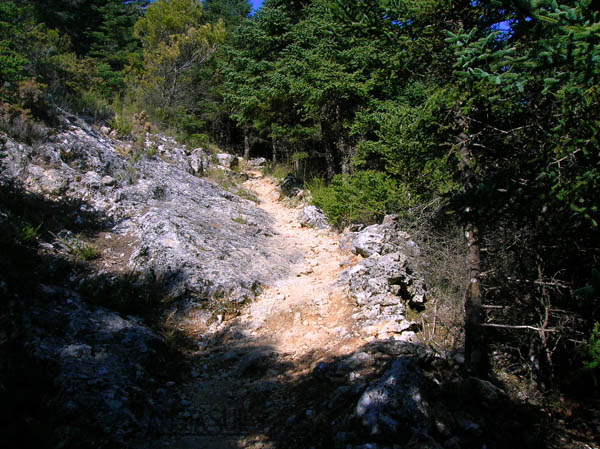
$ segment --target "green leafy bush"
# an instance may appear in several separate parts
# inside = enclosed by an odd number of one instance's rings
[[[584,348],[585,354],[587,361],[585,367],[592,369],[600,367],[600,323],[596,322],[591,334],[590,338]]]
[[[368,170],[354,172],[351,176],[335,175],[329,186],[325,186],[322,180],[313,180],[309,185],[312,197],[313,203],[324,211],[333,225],[340,228],[350,223],[372,224],[381,219],[387,213],[398,212],[403,208],[414,204],[416,198],[412,198],[406,186],[398,183],[383,173],[375,171]]]

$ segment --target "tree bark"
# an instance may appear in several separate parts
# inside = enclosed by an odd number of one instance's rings
[[[321,121],[321,129],[324,148],[324,152],[326,167],[326,179],[329,184],[335,174],[335,162],[334,145],[332,139],[333,132],[331,128],[330,123],[326,120]]]
[[[485,349],[482,328],[482,297],[479,277],[480,273],[480,252],[478,230],[476,226],[472,223],[465,224],[465,238],[467,242],[467,259],[468,281],[464,297],[465,317],[465,366],[468,371],[474,374],[480,375],[484,373],[484,359]]]
[[[465,367],[468,372],[477,375],[483,375],[485,371],[485,347],[482,324],[483,320],[482,297],[480,282],[481,264],[479,238],[479,232],[475,222],[473,205],[467,205],[463,211],[465,219],[464,234],[467,245],[467,253],[466,257],[468,278],[464,297],[465,319],[465,339],[464,343],[465,357]],[[467,118],[461,113],[459,104],[456,111],[460,133],[458,137],[458,145],[461,175],[464,191],[467,192],[472,189],[474,184],[473,161],[470,149]]]
[[[249,141],[248,130],[246,129],[244,129],[244,149],[243,158],[246,160],[248,160],[250,156],[250,146]]]
[[[331,145],[327,144],[325,149],[326,169],[326,177],[328,182],[330,182],[334,176],[335,174],[335,160],[333,152],[331,148]]]
[[[346,139],[342,136],[340,136],[337,145],[337,149],[341,159],[341,170],[343,175],[350,175],[351,171],[351,162],[353,155],[349,145],[347,144]]]

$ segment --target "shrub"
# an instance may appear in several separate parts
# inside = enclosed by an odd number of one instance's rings
[[[371,224],[377,222],[387,213],[399,213],[402,208],[406,208],[414,204],[416,198],[411,198],[411,194],[405,186],[396,182],[383,173],[369,170],[364,171],[358,171],[349,176],[335,175],[329,186],[325,186],[323,180],[313,180],[309,186],[314,204],[323,210],[333,225],[339,228],[351,223]]]
[[[110,127],[115,130],[119,137],[123,137],[130,136],[133,131],[134,114],[138,111],[138,107],[132,99],[128,97],[122,99],[116,95],[110,107],[114,110],[114,114],[109,123]]]
[[[83,241],[79,238],[69,234],[65,236],[58,236],[54,233],[50,232],[65,250],[70,254],[77,257],[82,260],[87,261],[99,258],[101,254],[100,249],[94,245]]]
[[[40,232],[41,224],[36,227],[30,224],[25,224],[20,231],[20,237],[21,241],[26,242],[31,242],[35,240],[39,237]]]
[[[596,322],[589,340],[585,345],[584,350],[587,362],[586,363],[586,368],[593,369],[600,367],[600,323]]]
[[[199,133],[195,133],[197,134],[192,134],[184,136],[184,143],[192,148],[196,148],[200,147],[204,149],[209,147],[211,143],[208,135]]]
[[[114,115],[114,111],[108,101],[103,97],[101,93],[91,89],[80,89],[76,95],[71,95],[70,100],[70,109],[77,113],[93,120],[94,122],[105,121],[109,120]]]
[[[245,179],[248,179],[234,172],[229,172],[217,168],[209,167],[205,173],[205,177],[209,179],[216,184],[217,184],[225,190],[234,194],[240,197],[254,202],[259,204],[259,199],[254,193],[247,189],[242,184]]]
[[[78,242],[78,243],[74,245],[72,249],[72,253],[76,256],[85,261],[93,260],[99,257],[101,253],[99,249],[95,246],[90,244]]]
[[[33,144],[44,141],[46,139],[48,131],[44,125],[33,118],[28,110],[6,103],[0,101],[0,131],[3,131],[10,136],[18,140],[29,144]]]
[[[291,167],[287,165],[283,164],[279,164],[267,163],[263,169],[263,174],[270,176],[280,181],[284,179],[289,173],[293,171]]]

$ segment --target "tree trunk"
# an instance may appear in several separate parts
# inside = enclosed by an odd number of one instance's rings
[[[330,182],[335,174],[335,160],[334,147],[332,137],[333,133],[330,124],[326,120],[321,122],[321,129],[323,141],[325,159],[326,167],[326,178],[327,182]]]
[[[248,160],[250,156],[250,146],[249,141],[248,130],[245,129],[244,132],[244,149],[243,158],[246,160]]]
[[[337,149],[341,159],[341,170],[343,175],[350,175],[351,171],[351,162],[353,155],[353,151],[351,150],[351,146],[347,144],[346,140],[343,136],[338,139]]]
[[[484,374],[484,358],[485,350],[482,329],[482,297],[479,277],[480,275],[480,252],[478,230],[476,226],[472,223],[465,224],[465,237],[467,244],[467,259],[468,281],[465,293],[464,301],[465,313],[465,361],[466,369],[474,374],[479,375]]]
[[[272,141],[272,162],[274,166],[277,162],[277,153],[276,142],[274,138]]]
[[[465,340],[464,344],[465,356],[465,369],[475,375],[483,375],[485,371],[485,348],[482,324],[483,317],[482,310],[482,298],[480,282],[481,265],[478,229],[475,222],[473,205],[465,206],[463,213],[465,218],[464,233],[467,246],[467,255],[466,260],[467,264],[468,278],[464,299],[465,315]],[[458,145],[460,160],[461,175],[464,191],[467,192],[472,189],[474,183],[473,162],[469,146],[468,123],[466,117],[461,113],[459,105],[456,110],[460,133],[458,137]]]
[[[335,174],[335,161],[333,152],[329,143],[328,142],[325,148],[326,170],[326,176],[327,182],[331,181]]]

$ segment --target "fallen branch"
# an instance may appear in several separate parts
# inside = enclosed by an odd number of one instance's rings
[[[557,332],[559,329],[552,328],[546,329],[528,325],[508,325],[489,323],[484,323],[479,325],[482,327],[505,328],[508,329],[525,329],[532,330],[540,332]]]
[[[554,286],[567,289],[571,287],[563,283],[555,281],[553,282],[549,281],[531,280],[523,279],[519,279],[512,277],[507,277],[506,279],[513,282],[522,283],[526,283],[539,285],[546,286]]]

